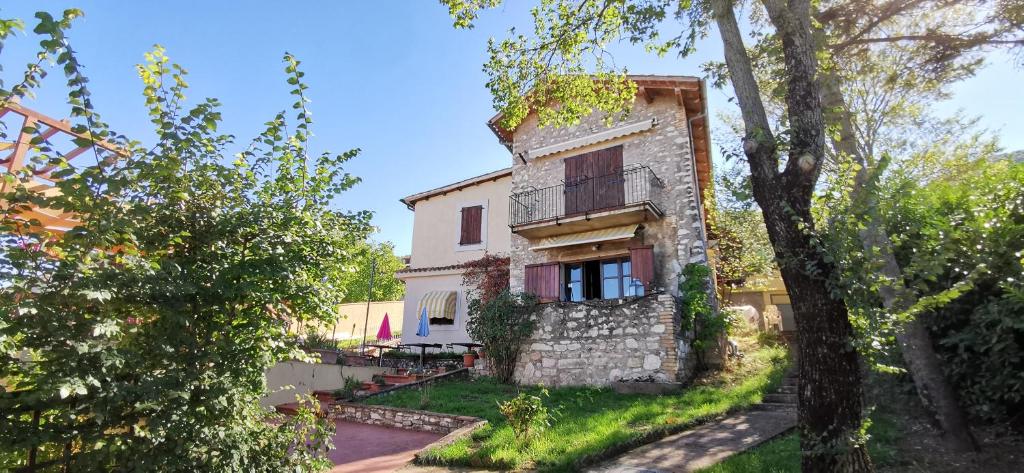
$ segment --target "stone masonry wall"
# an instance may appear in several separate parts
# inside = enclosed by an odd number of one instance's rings
[[[379,406],[350,403],[337,403],[332,406],[330,416],[334,421],[344,421],[444,434],[448,434],[457,429],[481,421],[481,419],[473,417],[451,415],[425,411]]]
[[[528,384],[542,384],[547,386],[584,385],[606,385],[615,381],[650,377],[661,382],[678,382],[685,379],[687,345],[678,332],[680,323],[677,304],[670,294],[658,294],[621,302],[604,301],[584,304],[570,303],[545,303],[540,310],[538,326],[532,338],[525,343],[516,368],[517,381]]]
[[[530,250],[530,241],[516,234],[511,235],[511,286],[516,292],[523,289],[524,267],[529,264],[576,259],[609,257],[627,254],[630,246],[645,244],[654,245],[655,287],[677,295],[678,276],[685,263],[706,261],[697,193],[685,109],[677,105],[673,96],[657,96],[651,104],[642,99],[637,99],[632,113],[622,124],[657,118],[659,124],[650,130],[589,146],[530,160],[525,164],[515,157],[517,153],[589,135],[606,129],[599,113],[588,117],[576,126],[561,128],[552,127],[538,128],[536,114],[530,114],[514,133],[512,193],[556,185],[564,179],[564,158],[622,144],[624,165],[639,164],[648,166],[665,184],[660,188],[652,186],[651,200],[665,213],[662,218],[645,222],[643,234],[632,241],[606,244],[596,251],[592,248],[558,249],[536,251]]]

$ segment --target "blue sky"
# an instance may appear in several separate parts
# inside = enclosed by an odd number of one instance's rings
[[[395,242],[399,254],[410,251],[412,214],[397,200],[404,196],[510,165],[510,157],[484,124],[493,113],[482,70],[487,37],[502,37],[509,25],[528,26],[527,2],[512,0],[507,7],[484,13],[475,30],[454,30],[444,8],[432,1],[366,2],[175,1],[171,2],[59,1],[46,0],[3,6],[0,16],[24,18],[31,28],[35,10],[58,12],[72,5],[85,10],[85,17],[77,21],[70,35],[91,80],[94,101],[107,122],[119,132],[144,141],[152,137],[134,67],[154,44],[164,45],[170,58],[189,69],[190,100],[216,96],[223,104],[223,129],[245,143],[274,114],[291,106],[280,57],[288,50],[300,58],[310,87],[315,124],[314,151],[361,148],[363,153],[346,167],[364,181],[337,201],[339,209],[371,209],[380,232],[373,238]],[[997,54],[977,77],[956,86],[956,98],[938,106],[941,114],[963,113],[982,117],[980,125],[998,133],[1007,150],[1024,149],[1024,126],[1017,120],[1024,105],[1024,70],[1013,67],[1007,55]],[[700,63],[721,54],[716,38],[708,38],[696,56],[687,59],[659,58],[627,45],[613,50],[617,64],[640,74],[700,75]],[[65,117],[63,77],[55,70],[29,106],[55,117]],[[2,57],[6,81],[30,59],[36,38],[24,36],[11,40]],[[731,106],[727,91],[710,90],[709,104],[712,115]]]

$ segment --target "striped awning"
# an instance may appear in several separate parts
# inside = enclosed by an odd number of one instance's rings
[[[530,247],[533,251],[553,248],[609,241],[629,239],[634,237],[639,226],[638,224],[628,225],[597,230],[550,237],[541,239],[537,245]]]
[[[596,133],[578,138],[530,150],[525,153],[528,159],[538,158],[544,156],[595,144],[636,133],[648,130],[657,125],[657,118],[652,118],[638,122],[609,129]]]
[[[456,309],[456,291],[432,291],[425,294],[421,299],[417,310],[417,314],[422,314],[425,308],[429,318],[442,318],[454,320]]]

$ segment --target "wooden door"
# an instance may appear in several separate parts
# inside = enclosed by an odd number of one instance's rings
[[[595,210],[615,208],[624,205],[625,200],[624,191],[622,146],[620,145],[567,158],[564,160],[565,170],[565,215],[570,216]]]

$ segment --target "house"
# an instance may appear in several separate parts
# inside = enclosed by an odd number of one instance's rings
[[[641,379],[674,382],[685,380],[689,367],[687,334],[682,333],[678,293],[679,274],[688,263],[707,264],[707,242],[702,195],[711,182],[710,141],[703,80],[682,76],[630,76],[639,88],[630,117],[608,127],[597,113],[568,128],[539,127],[537,114],[530,114],[516,129],[503,129],[500,113],[487,123],[510,154],[511,168],[402,199],[416,213],[411,267],[399,273],[407,282],[405,341],[415,332],[418,307],[434,307],[443,314],[452,313],[451,330],[434,338],[435,313],[431,312],[431,338],[440,342],[464,335],[465,303],[457,264],[483,255],[479,250],[510,255],[511,289],[535,294],[542,302],[538,328],[524,350],[516,371],[519,382],[550,385],[602,385],[621,380]],[[477,223],[489,234],[466,252],[461,243],[468,234],[474,242]],[[483,202],[491,207],[478,210],[466,210]]]
[[[401,200],[414,214],[412,250],[407,267],[397,272],[396,276],[406,283],[402,337],[403,343],[436,343],[469,342],[470,338],[466,331],[466,316],[467,295],[462,283],[462,271],[461,264],[481,258],[486,254],[509,254],[511,234],[508,225],[509,198],[512,180],[511,167],[405,197]],[[428,312],[429,336],[416,336],[420,316],[425,308]]]

